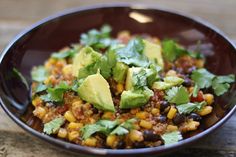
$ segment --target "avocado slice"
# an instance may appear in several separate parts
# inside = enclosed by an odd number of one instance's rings
[[[158,65],[163,68],[164,67],[164,63],[161,50],[161,46],[158,44],[153,43],[146,40],[143,40],[144,44],[144,53],[148,58],[149,60],[153,61]]]
[[[171,88],[171,87],[180,85],[185,81],[181,78],[176,76],[168,76],[164,78],[164,82],[160,81],[154,82],[152,86],[152,89],[165,90]]]
[[[138,67],[131,67],[133,68],[129,68],[127,73],[126,82],[125,88],[126,90],[130,90],[133,89],[133,80],[134,74],[135,74],[139,73],[143,68],[146,72],[146,75],[145,75],[147,83],[148,86],[151,87],[152,87],[152,84],[157,80],[155,79],[159,78],[159,76],[157,72],[151,69]]]
[[[72,68],[72,72],[73,76],[78,77],[79,73],[79,70],[84,67],[88,66],[98,61],[99,59],[99,58],[103,55],[95,51],[90,47],[87,46],[87,47],[82,48],[78,54],[76,54],[73,60]]]
[[[127,90],[131,90],[133,87],[133,80],[132,82],[133,78],[132,80],[133,76],[133,73],[137,73],[142,69],[139,67],[131,67],[133,68],[129,68],[127,74],[125,88]]]
[[[123,91],[121,95],[120,108],[123,109],[134,108],[139,107],[144,105],[148,102],[150,98],[153,94],[153,91],[147,88],[143,91],[130,91],[132,90],[127,91]]]
[[[103,77],[100,73],[99,73],[88,76],[86,79],[85,79],[78,89],[78,93],[81,98],[82,99],[94,105],[97,109],[114,112],[115,110],[114,105],[112,99],[111,93],[109,88],[110,88],[108,83]]]
[[[114,80],[118,82],[119,83],[124,83],[125,79],[126,79],[127,71],[129,67],[129,66],[121,62],[117,62],[114,68],[113,69],[113,76]]]

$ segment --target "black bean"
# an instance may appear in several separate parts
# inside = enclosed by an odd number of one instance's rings
[[[135,142],[134,144],[133,142],[133,147],[136,148],[145,148],[145,146],[144,142]]]
[[[153,131],[146,130],[143,132],[144,140],[146,141],[150,141],[154,142],[161,139],[162,138],[158,135],[153,133]]]
[[[160,111],[162,112],[166,110],[169,106],[169,103],[166,101],[161,101],[160,106]]]
[[[183,85],[187,87],[191,87],[192,85],[192,80],[188,78],[185,78],[183,84]]]
[[[94,108],[92,108],[93,113],[96,114],[98,113],[98,109]]]
[[[119,141],[116,147],[119,149],[124,149],[126,146],[125,142],[123,141]]]
[[[178,125],[184,122],[185,120],[185,116],[181,114],[176,114],[176,115],[173,119],[173,123],[177,125]]]
[[[159,120],[161,123],[165,123],[167,121],[167,117],[163,115],[162,114],[159,118]]]
[[[191,113],[188,117],[189,119],[193,119],[195,121],[200,121],[202,119],[201,116],[195,113]]]

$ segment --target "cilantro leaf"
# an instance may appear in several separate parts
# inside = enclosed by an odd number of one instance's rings
[[[42,99],[47,102],[49,101],[54,102],[62,102],[63,98],[64,92],[71,89],[71,87],[65,82],[61,82],[61,83],[53,88],[51,87],[47,89],[48,94],[44,95],[41,96]]]
[[[29,86],[27,81],[25,77],[15,68],[13,68],[13,74],[14,72],[16,76],[20,79],[27,89],[28,90],[29,90]]]
[[[176,105],[181,104],[188,103],[189,101],[189,95],[185,87],[181,86],[179,87],[173,87],[166,92],[167,95],[165,97],[166,100],[168,100],[168,102],[178,104]]]
[[[66,51],[60,52],[56,52],[51,55],[51,57],[57,59],[61,59],[70,57],[71,58],[78,52],[80,48],[78,46],[72,49],[70,49]]]
[[[202,55],[200,53],[196,52],[190,51],[184,48],[179,45],[173,40],[165,40],[162,42],[163,52],[164,58],[169,61],[172,62],[178,58],[179,57],[184,55],[188,55],[194,58],[202,58]]]
[[[193,72],[191,76],[191,78],[195,83],[196,84],[197,84],[200,89],[204,88],[208,88],[212,85],[212,81],[215,76],[215,75],[211,73],[205,69],[200,69],[193,71]]]
[[[205,105],[206,105],[206,102],[204,101],[200,103],[194,102],[196,103],[190,103],[178,105],[176,107],[178,110],[180,114],[188,114],[194,111],[199,110]]]
[[[43,132],[49,135],[52,134],[56,133],[64,123],[65,121],[63,117],[59,117],[57,118],[56,118],[53,120],[45,124],[44,123],[44,127]]]
[[[92,135],[97,132],[104,133],[102,134],[108,135],[114,127],[115,127],[120,123],[116,120],[114,121],[106,120],[101,120],[99,121],[94,124],[89,124],[84,126],[81,130],[82,134],[83,134],[82,137],[83,139],[87,139],[88,138]]]
[[[87,139],[88,138],[92,135],[97,132],[106,132],[106,128],[100,125],[96,124],[88,124],[90,125],[86,125],[81,129],[82,135],[83,133],[82,137],[83,139]]]
[[[164,141],[164,144],[167,145],[177,143],[178,141],[183,139],[183,138],[180,132],[178,131],[174,131],[172,132],[166,133],[161,136]]]
[[[151,64],[150,63],[147,57],[143,54],[144,46],[143,40],[139,38],[134,38],[136,39],[133,39],[124,47],[116,49],[117,59],[120,62],[122,62],[128,65],[132,65],[142,67],[147,67]]]
[[[48,74],[48,73],[44,66],[37,66],[39,67],[34,67],[31,72],[31,74],[33,81],[40,82],[42,82],[47,78]]]
[[[223,94],[228,91],[229,87],[230,89],[230,84],[228,83],[231,83],[235,81],[235,76],[231,74],[232,75],[218,76],[217,76],[211,73],[205,69],[200,69],[193,71],[193,72],[191,76],[192,80],[194,80],[195,84],[197,85],[199,89],[212,87],[214,91],[214,93],[218,96],[222,95]]]
[[[39,83],[36,88],[35,91],[35,93],[38,93],[46,90],[48,87],[47,85],[40,83]]]
[[[115,128],[111,133],[113,135],[115,134],[120,135],[124,135],[130,132],[129,131],[129,130],[133,129],[134,125],[133,125],[137,120],[135,118],[131,118],[133,119],[130,119],[124,122]]]
[[[192,95],[194,96],[192,97],[197,97],[198,96],[199,88],[197,84],[195,84]]]
[[[117,41],[110,38],[111,28],[109,25],[105,25],[101,27],[100,31],[96,29],[94,29],[90,30],[86,33],[81,34],[80,39],[81,44],[93,47],[96,50],[100,49],[104,49],[107,48],[115,43],[117,43]]]
[[[230,84],[228,83],[231,83],[235,81],[235,76],[231,74],[232,75],[224,76],[219,76],[214,79],[213,78],[212,87],[213,89],[215,94],[218,96],[222,95],[223,94],[228,91],[229,87],[230,89]]]

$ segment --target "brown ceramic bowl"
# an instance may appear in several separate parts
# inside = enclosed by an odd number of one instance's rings
[[[177,39],[180,43],[186,46],[194,46],[200,39],[202,52],[207,56],[206,63],[206,68],[216,74],[227,74],[231,73],[236,74],[236,50],[235,46],[223,33],[213,26],[208,23],[197,18],[190,17],[176,12],[140,5],[112,4],[110,5],[96,6],[69,10],[54,16],[49,17],[37,23],[17,36],[6,48],[2,53],[0,59],[0,74],[1,78],[0,87],[0,101],[2,106],[5,111],[17,124],[28,132],[54,145],[72,152],[87,154],[90,156],[96,155],[113,156],[135,156],[140,155],[145,156],[158,155],[178,149],[195,141],[210,133],[224,123],[233,114],[236,109],[236,100],[232,98],[235,96],[235,83],[230,91],[216,100],[213,113],[202,120],[201,126],[197,131],[193,132],[183,140],[173,145],[150,148],[118,150],[91,148],[73,144],[45,135],[40,132],[41,128],[40,122],[32,116],[32,109],[29,104],[29,91],[25,87],[13,73],[14,67],[20,70],[22,74],[26,77],[29,83],[31,82],[30,71],[33,66],[42,64],[49,57],[51,53],[74,42],[78,42],[80,34],[92,28],[98,28],[104,24],[110,24],[113,28],[113,35],[120,31],[125,29],[131,31],[131,33],[144,33],[159,37],[160,39],[169,38]]]

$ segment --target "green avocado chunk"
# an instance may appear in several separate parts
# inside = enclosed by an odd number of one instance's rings
[[[101,74],[97,73],[89,76],[86,78],[78,89],[78,93],[81,98],[82,99],[94,105],[97,109],[114,112],[115,110],[111,95],[110,88],[108,83],[103,77]]]
[[[158,65],[163,68],[164,66],[164,64],[162,54],[161,46],[158,44],[156,44],[146,40],[143,40],[144,44],[144,53],[148,58],[149,60],[153,61]]]
[[[121,62],[117,62],[113,70],[113,76],[114,80],[118,82],[119,83],[124,83],[125,79],[126,79],[127,71],[129,67],[130,66],[128,66],[125,64]]]
[[[171,87],[180,85],[185,81],[181,78],[176,76],[168,76],[164,78],[164,82],[160,81],[154,82],[152,86],[152,89],[165,90],[171,88]]]
[[[102,54],[99,53],[95,51],[90,47],[87,46],[87,47],[82,48],[79,53],[76,54],[73,60],[72,68],[72,72],[73,76],[78,77],[79,74],[79,70],[84,67],[88,66],[95,63],[99,60],[102,55]]]
[[[130,91],[132,90],[127,91],[123,91],[121,95],[121,97],[120,108],[123,109],[134,108],[142,106],[146,104],[149,100],[152,95],[153,97],[153,91],[147,88],[143,91]]]

